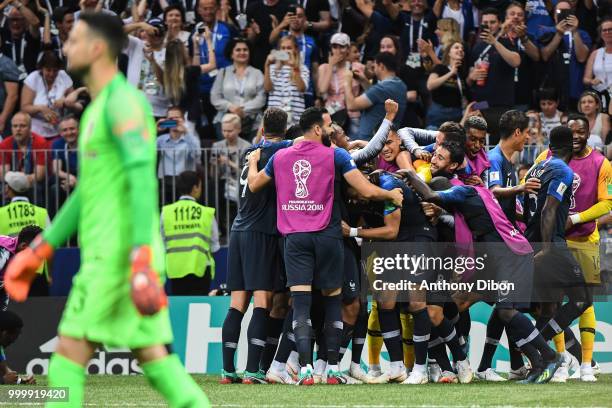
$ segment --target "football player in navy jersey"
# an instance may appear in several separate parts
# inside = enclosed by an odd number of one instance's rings
[[[556,335],[562,332],[592,304],[592,296],[586,286],[582,270],[568,249],[565,236],[565,231],[572,195],[572,188],[574,173],[568,165],[573,153],[573,134],[571,128],[564,126],[558,126],[551,131],[549,148],[552,155],[534,166],[528,171],[526,178],[537,178],[542,186],[537,194],[529,194],[526,200],[526,208],[527,226],[525,234],[529,241],[542,248],[535,256],[535,300],[541,302],[537,324],[546,340],[550,340]],[[570,300],[562,306],[558,307],[565,295]]]
[[[488,173],[488,188],[493,192],[509,221],[516,225],[516,196],[525,192],[536,193],[539,186],[537,179],[529,179],[521,185],[518,181],[516,169],[511,160],[513,155],[518,152],[522,152],[525,144],[528,140],[529,122],[527,115],[519,110],[511,110],[504,113],[501,117],[499,123],[500,142],[488,152],[488,159],[490,166]],[[498,382],[507,380],[494,371],[491,367],[492,359],[497,347],[496,339],[498,342],[504,330],[504,326],[497,313],[492,313],[487,324],[487,334],[482,358],[476,376],[481,380]],[[511,369],[517,373],[524,365],[521,355],[514,346],[510,346]]]
[[[387,375],[390,381],[402,382],[406,384],[423,384],[428,382],[426,365],[428,342],[430,336],[431,326],[426,304],[425,293],[421,291],[410,291],[409,309],[414,318],[414,327],[413,338],[415,353],[415,364],[409,377],[406,373],[403,360],[402,340],[400,334],[399,320],[395,309],[397,297],[390,293],[386,293],[382,298],[377,300],[378,304],[377,309],[381,333],[390,356],[391,362],[391,370]],[[353,228],[343,222],[343,231],[345,236],[352,234],[365,239],[404,242],[418,242],[422,243],[435,242],[437,238],[437,231],[425,215],[421,206],[421,202],[414,192],[400,179],[386,172],[376,171],[370,175],[370,180],[374,183],[387,190],[398,188],[403,189],[404,197],[401,209],[391,203],[385,203],[383,211],[384,225],[380,227],[364,229]],[[433,277],[426,275],[432,271],[428,271],[423,275],[417,276],[417,284],[423,280],[429,281]]]
[[[287,114],[284,110],[276,108],[268,108],[264,114],[263,121],[264,140],[251,148],[246,154],[246,163],[240,177],[239,211],[232,225],[229,247],[227,288],[231,291],[231,303],[222,330],[223,354],[223,367],[221,383],[225,384],[229,383],[242,382],[235,372],[234,359],[240,334],[241,322],[252,296],[254,300],[253,314],[247,331],[248,343],[248,360],[242,383],[266,383],[265,373],[259,369],[261,355],[267,341],[273,290],[282,289],[279,276],[283,273],[279,244],[279,234],[276,227],[276,192],[273,184],[255,193],[251,192],[247,184],[248,166],[248,158],[251,151],[259,148],[261,157],[258,166],[262,169],[269,159],[276,151],[291,146],[292,141],[283,140],[287,122]]]
[[[512,339],[531,360],[533,369],[526,381],[537,383],[548,382],[562,363],[561,356],[553,351],[527,317],[517,310],[524,307],[529,298],[533,273],[532,262],[532,250],[529,244],[507,219],[498,203],[494,200],[491,192],[483,187],[465,185],[460,182],[455,181],[453,186],[441,191],[434,191],[418,177],[413,170],[406,173],[411,185],[424,201],[438,204],[455,213],[455,229],[463,228],[467,228],[474,242],[505,244],[508,250],[495,256],[488,268],[495,270],[497,281],[514,282],[515,290],[508,293],[498,291],[495,309],[499,316],[506,326]],[[432,175],[443,175],[448,178],[463,162],[465,153],[461,144],[445,142],[437,148],[432,158]],[[462,214],[463,222],[457,215]],[[461,370],[458,377],[461,381]]]

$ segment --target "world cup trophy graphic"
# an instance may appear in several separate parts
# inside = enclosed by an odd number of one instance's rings
[[[295,162],[293,166],[293,173],[295,177],[296,185],[295,198],[304,198],[308,197],[309,193],[307,187],[306,182],[311,172],[311,166],[310,162],[306,160],[300,159]]]
[[[578,173],[574,173],[574,175],[572,185],[572,194],[570,200],[570,205],[569,209],[573,211],[576,205],[575,196],[576,192],[580,186],[581,184],[581,179]]]

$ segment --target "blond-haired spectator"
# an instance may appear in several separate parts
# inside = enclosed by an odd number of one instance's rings
[[[213,164],[217,165],[220,178],[225,181],[225,190],[224,197],[229,200],[238,202],[238,179],[240,170],[239,166],[240,156],[250,147],[250,143],[239,137],[241,130],[241,119],[237,114],[231,113],[227,113],[222,118],[221,125],[223,140],[213,143],[212,148]]]
[[[239,200],[240,186],[240,159],[251,145],[251,144],[240,137],[241,129],[241,119],[237,114],[231,113],[227,113],[222,117],[221,124],[221,128],[223,140],[213,143],[212,148],[212,155],[211,162],[212,166],[210,174],[212,180],[221,179],[222,183],[215,184],[217,189],[216,194],[218,204],[214,206],[219,209],[219,221],[221,234],[226,237],[229,232],[229,227],[237,212],[237,208]]]

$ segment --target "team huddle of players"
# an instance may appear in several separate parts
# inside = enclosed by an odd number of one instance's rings
[[[500,143],[486,152],[487,123],[479,116],[468,117],[462,124],[447,121],[436,131],[392,127],[398,104],[388,99],[385,104],[386,117],[370,142],[351,142],[326,111],[314,108],[304,111],[298,128],[286,129],[287,115],[282,109],[267,109],[263,121],[264,140],[247,151],[241,176],[240,208],[231,230],[227,287],[231,292],[231,304],[222,328],[223,354],[222,383],[342,384],[395,382],[418,385],[430,382],[470,383],[474,376],[485,381],[519,380],[526,383],[565,382],[569,377],[594,382],[597,366],[592,359],[596,323],[592,301],[593,287],[599,284],[599,238],[596,220],[612,210],[612,167],[603,155],[587,146],[590,122],[582,115],[570,116],[567,126],[560,126],[551,131],[549,149],[542,153],[521,182],[511,161],[528,139],[528,117],[515,109],[504,113],[499,121]],[[375,293],[370,312],[365,295],[368,284],[364,277],[371,264],[361,260],[360,244],[373,241],[418,244],[425,251],[438,241],[498,248],[488,265],[486,276],[473,275],[470,279],[489,279],[514,283],[514,290],[492,294],[414,290],[404,300],[394,292]],[[472,370],[467,357],[471,304],[485,300],[494,306],[487,327],[485,344],[479,368]],[[234,360],[243,316],[253,298],[254,308],[247,332],[248,352],[246,369],[241,379],[237,374]],[[493,356],[504,330],[508,339],[512,367],[507,380],[491,368]],[[350,344],[353,358],[347,374],[337,367]],[[382,373],[379,357],[383,342],[389,354],[389,367]],[[368,372],[361,367],[361,356],[367,338],[369,359]],[[580,329],[580,343],[568,327],[578,318]],[[432,282],[441,277],[428,271],[418,279]]]

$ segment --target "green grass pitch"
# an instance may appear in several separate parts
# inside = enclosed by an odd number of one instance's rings
[[[204,389],[214,406],[223,407],[357,407],[436,407],[440,406],[457,407],[495,406],[504,407],[594,407],[612,406],[612,374],[598,376],[598,383],[582,383],[578,381],[569,381],[564,384],[522,385],[511,382],[505,383],[485,383],[476,381],[470,384],[433,384],[414,386],[394,384],[376,385],[351,385],[337,386],[317,385],[309,387],[300,387],[288,385],[218,385],[218,376],[202,375],[194,376],[199,385]],[[94,376],[88,376],[85,400],[87,406],[111,407],[118,406],[138,407],[166,406],[163,400],[148,386],[144,376]],[[40,376],[38,384],[45,385],[47,380]]]

